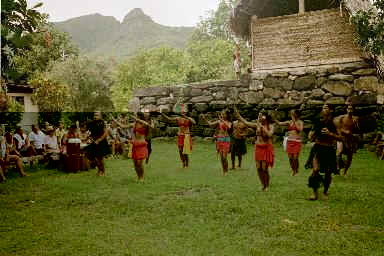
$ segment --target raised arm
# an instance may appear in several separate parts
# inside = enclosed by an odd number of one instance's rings
[[[208,125],[212,127],[212,126],[216,126],[219,122],[218,120],[214,121],[209,121],[205,115],[202,115],[202,119],[204,119],[204,120]]]
[[[275,120],[275,123],[281,126],[285,126],[289,125],[290,121],[289,120],[287,121],[281,122],[277,120]]]
[[[153,122],[151,122],[149,123],[136,117],[134,117],[136,122],[139,122],[149,127],[154,128],[154,126]]]
[[[172,117],[172,118],[166,115],[162,112],[161,111],[161,115],[166,119],[171,122],[173,121],[177,121],[177,117]]]
[[[261,125],[258,122],[254,123],[253,122],[249,122],[243,118],[240,114],[236,108],[235,112],[236,110],[236,114],[237,118],[247,126],[253,128],[257,128]]]
[[[189,117],[184,114],[183,113],[183,118],[188,119],[194,126],[196,124],[195,120],[193,118]]]
[[[124,128],[129,128],[133,127],[133,124],[131,123],[127,124],[123,124],[117,120],[115,119],[113,119],[117,124],[119,127]]]

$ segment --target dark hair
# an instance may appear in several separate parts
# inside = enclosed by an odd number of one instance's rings
[[[144,113],[143,112],[139,112],[138,111],[137,116],[139,119],[143,119],[144,117]]]
[[[73,129],[77,129],[77,126],[73,124],[74,125],[72,125],[68,128]]]
[[[290,111],[297,117],[295,118],[300,118],[301,117],[301,113],[300,110],[296,109],[294,109]]]

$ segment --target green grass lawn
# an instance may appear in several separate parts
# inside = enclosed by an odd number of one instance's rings
[[[96,170],[74,174],[67,174],[53,170],[36,169],[26,170],[31,176],[21,179],[15,174],[0,186],[0,255],[77,255],[268,255],[384,255],[384,161],[378,161],[372,153],[362,150],[356,155],[348,178],[335,176],[329,192],[329,201],[311,201],[305,200],[311,193],[306,184],[310,172],[301,168],[298,176],[291,177],[287,157],[280,147],[275,147],[276,165],[271,171],[271,187],[269,192],[262,192],[255,168],[252,145],[245,158],[243,169],[238,169],[223,178],[213,143],[194,144],[194,151],[191,157],[191,167],[187,170],[181,168],[175,143],[154,142],[152,158],[145,169],[145,184],[136,183],[136,176],[131,160],[107,160],[106,177],[96,177]],[[309,149],[305,147],[301,159],[301,167],[305,162]]]

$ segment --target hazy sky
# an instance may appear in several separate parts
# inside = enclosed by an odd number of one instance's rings
[[[135,8],[140,8],[156,22],[163,25],[174,26],[195,26],[199,21],[201,16],[206,16],[207,11],[212,10],[217,8],[219,0],[27,0],[29,7],[39,2],[43,2],[43,6],[39,10],[39,11],[50,14],[50,21],[62,21],[71,18],[94,13],[99,13],[105,16],[113,16],[121,21],[128,12]]]

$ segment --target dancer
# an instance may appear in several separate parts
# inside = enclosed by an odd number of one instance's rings
[[[228,163],[227,156],[230,150],[230,139],[229,132],[232,127],[232,125],[229,114],[229,110],[223,110],[219,115],[218,120],[214,121],[208,121],[205,115],[201,117],[207,122],[209,126],[213,126],[217,127],[216,142],[216,147],[217,151],[220,156],[221,166],[222,164],[223,175],[226,176],[228,172]]]
[[[315,142],[310,155],[308,161],[312,166],[313,170],[308,182],[308,186],[313,189],[313,193],[309,200],[317,200],[319,196],[318,194],[318,190],[323,183],[324,189],[323,194],[326,201],[328,198],[328,192],[332,179],[332,173],[337,174],[336,157],[336,140],[342,141],[342,137],[338,135],[334,124],[331,106],[328,104],[324,104],[321,112],[320,119],[313,127],[309,134],[309,139]],[[324,177],[321,175],[324,174]]]
[[[169,117],[162,112],[161,111],[162,116],[168,120],[169,121],[176,121],[178,124],[179,128],[177,142],[179,153],[180,159],[184,168],[188,168],[189,166],[189,155],[191,154],[192,150],[192,140],[191,136],[190,131],[191,126],[196,124],[195,120],[192,118],[186,115],[184,109],[181,113],[181,117],[175,117],[173,118]]]
[[[134,123],[126,125],[122,124],[115,120],[120,127],[125,128],[133,127],[133,131],[134,137],[130,142],[132,145],[132,157],[134,164],[135,169],[139,182],[144,182],[144,172],[143,161],[147,159],[148,155],[148,149],[146,139],[146,134],[148,134],[148,128],[154,128],[153,124],[147,123],[149,122],[144,121],[144,115],[141,111],[134,117]]]
[[[338,129],[338,134],[343,137],[343,142],[337,141],[337,168],[339,173],[342,168],[344,168],[343,176],[347,176],[348,170],[352,163],[353,155],[357,151],[358,139],[352,134],[356,133],[360,133],[358,122],[358,118],[355,116],[353,116],[354,108],[352,104],[348,103],[347,108],[347,114],[339,116],[334,119],[335,124]],[[346,161],[343,161],[343,154],[347,156]]]
[[[144,115],[144,121],[151,125],[149,126],[145,135],[146,140],[147,144],[148,153],[145,162],[147,164],[149,163],[149,159],[152,152],[152,145],[151,141],[153,134],[153,127],[155,127],[155,125],[153,119],[151,119],[151,115],[150,112],[146,112]]]
[[[291,113],[291,119],[290,121],[280,122],[276,120],[276,124],[284,126],[288,126],[288,132],[287,149],[286,149],[292,171],[292,176],[294,176],[298,173],[299,167],[299,157],[301,149],[301,140],[300,133],[302,132],[303,128],[303,121],[300,120],[299,111],[297,110],[291,110],[290,115]]]
[[[233,124],[233,130],[231,140],[231,156],[232,168],[230,169],[235,169],[236,155],[238,158],[238,168],[241,168],[242,160],[242,156],[246,154],[247,152],[246,142],[246,138],[248,133],[248,127],[242,121],[238,120],[236,120]]]
[[[98,171],[97,176],[105,176],[105,167],[104,158],[111,153],[107,140],[108,133],[107,132],[104,121],[102,118],[102,114],[99,110],[94,113],[94,120],[89,122],[87,125],[87,127],[90,132],[90,136],[92,143],[84,148],[88,154],[90,160],[95,160]]]
[[[236,109],[236,114],[238,119],[248,126],[252,128],[256,128],[256,135],[257,137],[255,145],[255,155],[256,167],[260,181],[263,187],[261,191],[268,191],[270,183],[269,167],[273,167],[274,163],[274,152],[272,142],[272,138],[274,131],[274,127],[271,116],[265,113],[260,112],[256,123],[246,121],[240,114]]]

